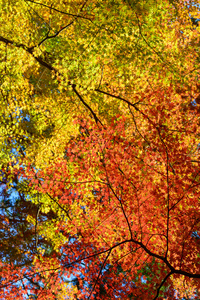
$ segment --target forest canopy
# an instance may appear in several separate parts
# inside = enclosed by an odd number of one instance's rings
[[[200,44],[200,9],[198,1],[158,0],[133,1],[129,0],[84,0],[44,0],[0,0],[0,206],[0,299],[53,299],[109,299],[200,299],[200,160],[199,156],[200,116],[200,84],[199,80]]]

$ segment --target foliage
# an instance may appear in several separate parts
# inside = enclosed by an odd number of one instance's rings
[[[1,221],[0,270],[1,276],[0,299],[157,299],[199,296],[199,230],[199,88],[199,4],[194,1],[141,1],[121,0],[97,1],[31,0],[7,1],[1,0],[0,37],[0,114],[1,202],[0,215]]]
[[[62,245],[66,255],[64,265],[70,267],[71,261],[84,260],[83,266],[79,266],[79,272],[84,273],[84,279],[93,287],[93,291],[98,293],[102,280],[106,280],[106,285],[113,287],[106,290],[105,299],[118,297],[122,298],[129,295],[148,297],[164,292],[166,297],[172,293],[173,281],[172,275],[182,275],[195,279],[199,279],[199,174],[196,132],[198,116],[191,113],[192,122],[188,117],[188,111],[185,117],[181,109],[177,109],[178,104],[172,91],[168,91],[168,95],[158,91],[155,98],[155,93],[149,96],[148,102],[149,106],[144,110],[139,110],[139,103],[135,109],[135,117],[140,114],[141,124],[141,131],[137,134],[132,134],[125,118],[119,117],[103,128],[89,121],[78,121],[82,129],[80,136],[67,144],[67,152],[66,159],[58,162],[44,172],[40,170],[36,176],[31,169],[28,177],[39,192],[50,194],[52,198],[59,199],[59,203],[68,211],[68,215],[60,223],[60,230],[64,230],[65,235],[69,240],[75,236],[76,241],[68,249],[68,243]],[[161,290],[162,285],[168,280],[170,289]],[[112,266],[112,278],[106,267],[107,263]],[[191,123],[183,132],[183,125],[186,121]],[[151,265],[151,275],[146,271],[147,265]],[[145,283],[141,281],[141,276],[146,276]],[[121,271],[115,276],[118,265]],[[147,115],[150,107],[151,113],[151,119]],[[163,102],[166,97],[168,102]],[[146,134],[144,139],[144,129]]]

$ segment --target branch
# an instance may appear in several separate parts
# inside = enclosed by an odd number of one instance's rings
[[[155,48],[151,46],[149,42],[147,41],[142,32],[142,27],[139,20],[137,13],[135,13],[137,20],[139,31],[140,34],[142,38],[146,44],[159,58],[163,63],[164,65],[169,67],[170,68],[173,66],[171,65],[170,64],[170,63],[165,61],[161,54],[155,50]]]
[[[55,34],[51,36],[48,36],[48,34],[50,30],[48,31],[47,36],[36,46],[39,46],[44,42],[47,40],[58,36],[60,32],[61,32],[74,23],[78,17],[84,18],[90,20],[92,22],[91,20],[82,16],[63,12],[56,9],[48,6],[41,3],[37,3],[31,0],[27,0],[27,1],[47,7],[51,10],[52,9],[58,12],[72,16],[73,16],[76,18],[68,24],[62,28]],[[82,11],[87,1],[87,0],[86,1],[82,6],[80,10],[80,12]]]
[[[53,38],[57,37],[60,33],[61,32],[67,28],[67,27],[71,26],[74,22],[75,21],[71,21],[71,22],[62,28],[53,35],[49,36],[48,37],[48,33],[47,36],[36,46],[38,47],[47,40]],[[36,47],[35,45],[34,47]]]
[[[161,136],[159,129],[157,128],[158,133],[161,141],[164,146],[167,158],[166,168],[167,182],[167,231],[166,235],[167,243],[167,247],[166,251],[165,258],[167,258],[168,251],[169,239],[169,218],[170,218],[169,216],[170,212],[169,203],[170,199],[169,188],[169,165],[171,166],[170,162],[169,161],[169,156],[167,147],[162,137]],[[175,170],[171,167],[173,171]]]
[[[8,39],[1,36],[0,37],[0,41],[5,43],[6,45],[10,44],[16,46],[14,47],[22,48],[26,50],[29,48],[27,47],[22,43],[17,43],[13,41]]]
[[[89,300],[91,296],[93,291],[94,291],[98,281],[100,277],[102,271],[109,256],[111,252],[111,250],[110,250],[107,255],[102,265],[101,266],[99,273],[94,285],[92,290],[91,291],[89,296],[88,298]]]
[[[34,4],[37,4],[50,9],[62,14],[63,14],[74,17],[79,18],[81,18],[91,21],[91,19],[87,17],[81,16],[78,14],[78,15],[70,13],[65,12],[52,7],[53,6],[49,6],[45,4],[37,2],[31,0],[27,0],[25,1],[30,2]]]
[[[168,273],[164,279],[162,281],[160,285],[157,290],[157,293],[154,299],[152,300],[156,300],[158,298],[159,294],[161,288],[169,277],[173,274],[173,272],[169,272],[171,273]]]
[[[128,104],[128,107],[130,112],[132,116],[132,118],[134,122],[136,130],[142,138],[143,139],[144,139],[147,144],[150,145],[150,144],[146,139],[140,132],[138,129],[136,121],[133,113],[130,107],[130,104]]]
[[[58,75],[60,73],[51,65],[45,62],[42,58],[38,57],[36,57],[33,53],[33,49],[34,51],[35,46],[31,47],[28,47],[22,43],[17,43],[13,41],[8,39],[1,36],[0,37],[0,42],[2,42],[6,44],[7,45],[9,44],[14,46],[18,48],[22,48],[23,49],[32,55],[36,60],[37,61],[42,65],[51,71],[55,71]]]
[[[72,22],[68,24],[63,28],[58,31],[55,35],[49,36],[47,35],[37,46],[27,47],[25,44],[21,43],[17,43],[13,41],[8,39],[1,36],[0,37],[0,41],[5,43],[7,45],[9,44],[14,46],[18,48],[22,48],[23,49],[32,55],[38,63],[51,71],[56,71],[54,72],[60,75],[61,75],[54,67],[46,62],[41,58],[34,55],[33,52],[34,49],[42,44],[45,40],[56,37],[60,32],[69,26],[74,22],[72,20]],[[29,1],[32,2],[34,1]]]
[[[140,99],[139,101],[135,103],[131,103],[131,102],[119,96],[116,96],[107,92],[103,91],[99,89],[95,89],[94,91],[101,93],[102,93],[109,96],[123,101],[129,105],[130,106],[134,107],[134,109],[142,114],[150,123],[151,124],[156,128],[156,124],[152,121],[151,121],[149,117],[139,109],[138,110],[137,103],[138,105],[140,103]]]
[[[97,253],[94,253],[86,257],[78,259],[77,260],[73,262],[68,264],[69,263],[64,264],[64,267],[69,267],[84,260],[89,259],[104,253],[111,251],[115,248],[126,243],[128,243],[132,242],[138,245],[145,250],[145,252],[151,256],[163,261],[168,267],[171,271],[170,273],[172,273],[186,276],[190,278],[193,278],[200,279],[200,272],[199,274],[197,273],[195,274],[180,270],[176,270],[169,262],[166,258],[151,251],[141,242],[138,241],[134,239],[130,239],[119,243],[109,248],[110,249],[103,250]],[[58,267],[57,269],[59,269]],[[54,268],[53,270],[55,270]],[[46,271],[48,271],[47,269]]]
[[[104,128],[104,126],[100,120],[89,105],[87,104],[79,93],[76,88],[76,85],[74,84],[72,84],[72,88],[73,90],[80,100],[84,105],[89,110],[93,116],[95,120],[96,124],[98,124],[98,121]]]
[[[124,216],[126,220],[129,230],[131,238],[132,240],[132,232],[130,224],[128,220],[128,217],[126,215],[122,202],[123,201],[119,199],[119,198],[112,187],[110,183],[108,183],[109,186],[111,190],[116,198],[120,203],[121,208]]]
[[[52,198],[50,194],[46,192],[46,193],[53,202],[57,204],[60,208],[61,210],[65,212],[70,221],[72,221],[71,217],[69,215],[69,211],[68,211],[61,206],[58,201],[56,201],[53,197]],[[40,184],[41,186],[41,183]]]
[[[170,211],[175,208],[176,205],[182,200],[183,200],[183,199],[190,189],[194,188],[195,187],[200,185],[200,183],[194,184],[195,180],[200,173],[200,172],[196,172],[198,173],[196,174],[194,179],[193,180],[193,181],[190,186],[189,186],[187,190],[185,190],[183,194],[176,203],[171,206],[169,210]]]
[[[38,236],[37,229],[38,221],[40,210],[40,205],[37,210],[36,216],[35,231],[35,243],[36,251],[37,253],[38,240]],[[39,197],[39,194],[38,195]]]
[[[181,270],[177,270],[170,264],[166,258],[160,255],[154,253],[147,248],[143,243],[138,241],[134,239],[130,239],[116,244],[108,249],[103,250],[98,252],[99,253],[94,253],[88,256],[81,258],[78,259],[70,263],[64,263],[63,266],[64,267],[68,268],[75,264],[83,261],[84,260],[89,259],[104,253],[110,252],[115,248],[126,243],[130,243],[130,242],[134,243],[138,245],[145,250],[145,252],[151,256],[163,261],[168,267],[171,271],[169,274],[177,274],[186,276],[190,278],[193,278],[200,279],[200,272],[199,274],[197,273],[195,274],[187,272]],[[10,285],[19,281],[24,277],[19,277],[21,278],[16,279],[9,283],[3,284],[5,285],[0,286],[0,289],[4,289],[6,287],[10,286]],[[57,268],[43,270],[40,272],[36,272],[33,274],[39,274],[44,272],[53,271],[59,270],[61,267],[57,267]]]
[[[21,43],[20,44],[0,36],[0,42],[5,42],[3,43],[13,45],[15,46],[23,49],[32,55],[38,63],[51,71],[54,71],[56,74],[61,76],[62,78],[62,74],[55,68],[50,64],[49,64],[46,62],[40,57],[35,56],[33,53],[35,46],[31,47],[28,47]],[[104,126],[100,120],[89,105],[85,102],[81,95],[80,95],[76,89],[76,85],[71,83],[69,80],[68,85],[72,86],[72,88],[73,90],[84,105],[92,114],[97,124],[100,123],[104,128]]]
[[[109,93],[101,90],[99,88],[94,90],[97,92],[102,93],[104,94],[112,97],[123,101],[127,103],[128,105],[133,106],[137,111],[138,109],[136,105],[140,103],[140,101],[139,101],[135,103],[132,103],[125,99],[119,96],[116,96]]]

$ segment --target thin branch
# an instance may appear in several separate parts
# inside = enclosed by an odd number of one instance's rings
[[[46,192],[46,193],[52,201],[58,205],[61,210],[65,212],[70,221],[72,221],[72,220],[69,214],[69,209],[68,211],[61,206],[58,201],[56,201],[53,197],[52,198],[50,194]]]
[[[194,274],[189,272],[184,271],[175,269],[169,262],[166,258],[151,251],[141,242],[138,241],[134,239],[129,239],[116,244],[108,249],[103,250],[97,253],[94,253],[86,257],[82,258],[80,258],[68,264],[69,263],[64,264],[63,266],[68,268],[75,264],[87,259],[89,259],[104,253],[108,252],[121,245],[132,242],[138,245],[145,250],[145,252],[151,256],[156,258],[164,262],[169,269],[170,269],[172,273],[186,276],[190,278],[193,278],[200,279],[200,273],[198,274],[199,273]],[[51,270],[56,270],[60,269],[59,267]],[[46,270],[43,272],[48,271],[50,270]]]
[[[121,96],[117,96],[101,90],[99,89],[95,89],[94,91],[101,93],[102,93],[109,96],[123,101],[129,105],[133,107],[134,107],[134,109],[142,114],[144,118],[148,120],[150,124],[154,126],[156,129],[156,124],[151,120],[150,119],[150,118],[137,107],[137,104],[140,104],[140,100],[135,103],[132,103],[126,99],[122,98]]]
[[[119,166],[118,169],[123,175],[128,182],[130,182],[130,183],[136,191],[138,190],[135,185],[134,185],[130,179],[128,179],[123,171]]]
[[[161,288],[169,277],[173,274],[173,271],[171,271],[171,273],[170,271],[162,281],[160,285],[157,290],[157,293],[153,300],[156,300],[158,298],[159,294]]]
[[[194,185],[194,182],[196,178],[200,173],[200,172],[198,172],[195,177],[193,181],[190,186],[189,186],[187,190],[186,189],[183,195],[182,195],[176,203],[171,206],[169,210],[172,211],[170,210],[174,209],[177,204],[182,200],[184,200],[182,199],[186,196],[184,195],[187,195],[189,190],[192,188],[197,187],[195,186],[200,186],[200,183],[198,183]]]
[[[146,44],[159,58],[163,63],[164,65],[169,67],[169,68],[173,67],[169,64],[171,63],[166,62],[160,53],[157,52],[154,48],[155,47],[152,47],[148,41],[147,41],[142,32],[142,27],[139,20],[137,13],[135,13],[137,20],[139,31],[140,34],[142,38]]]
[[[61,206],[58,201],[56,201],[47,191],[46,193],[52,201],[58,205],[62,211],[64,211],[69,219],[72,221],[71,217],[69,215],[69,211],[68,211]],[[41,182],[39,178],[38,178],[36,173],[35,172],[33,168],[32,169],[32,170],[35,174],[35,180],[36,178],[39,182],[40,187],[41,186]]]
[[[166,251],[165,258],[167,258],[169,243],[169,220],[170,216],[169,218],[170,212],[169,203],[170,199],[169,186],[169,156],[167,147],[162,137],[161,136],[159,129],[157,128],[158,133],[161,141],[164,146],[167,158],[166,168],[167,182],[167,231],[166,235],[167,241],[167,247]]]
[[[129,230],[131,238],[131,239],[133,238],[132,233],[131,227],[125,212],[122,202],[117,195],[112,187],[110,183],[108,183],[109,186],[114,195],[119,202],[124,216],[126,220]]]
[[[47,36],[36,46],[34,47],[38,47],[47,40],[50,39],[57,37],[61,32],[70,26],[75,22],[73,21],[71,21],[71,22],[62,28],[53,35],[49,36],[47,33]]]
[[[126,220],[130,233],[131,239],[133,238],[132,233],[131,227],[125,212],[124,209],[123,205],[119,198],[116,194],[113,188],[112,187],[111,183],[110,183],[108,175],[107,170],[104,159],[103,158],[102,162],[103,165],[106,173],[106,177],[108,182],[108,186],[109,186],[112,192],[116,198],[120,203],[121,208],[124,216]],[[102,152],[103,157],[104,157],[103,153]],[[122,169],[121,172],[123,173]]]
[[[49,6],[43,3],[37,2],[31,0],[27,0],[25,1],[30,2],[34,4],[37,4],[50,9],[62,14],[67,15],[73,17],[85,19],[91,21],[91,19],[87,17],[79,15],[78,13],[78,15],[70,13],[65,12],[57,9],[51,6]]]
[[[38,240],[38,236],[37,229],[38,221],[40,210],[41,207],[39,206],[37,210],[36,216],[35,231],[35,243],[36,251],[37,253]],[[39,194],[38,195],[39,197]]]
[[[80,100],[89,111],[90,111],[94,118],[96,123],[98,124],[99,122],[104,128],[104,126],[100,120],[92,109],[84,100],[77,90],[76,87],[76,85],[74,84],[72,84],[72,88],[73,90]]]
[[[175,269],[169,262],[166,258],[151,251],[141,242],[138,241],[134,239],[129,239],[122,242],[116,244],[108,249],[103,250],[98,252],[99,253],[94,253],[85,257],[81,258],[78,259],[70,263],[65,263],[64,262],[63,267],[69,268],[75,264],[91,258],[95,257],[104,253],[110,252],[115,248],[126,243],[130,243],[130,242],[134,243],[144,249],[146,253],[153,257],[154,257],[164,262],[166,265],[171,271],[171,273],[176,274],[187,276],[187,277],[192,278],[200,279],[200,273],[198,274],[199,273],[194,274],[189,272],[184,271]],[[12,282],[0,286],[0,289],[2,289],[11,285],[12,284],[17,282],[21,280],[24,277],[20,277],[20,278],[13,280],[12,281]],[[40,272],[36,272],[33,274],[38,274],[49,271],[54,271],[59,270],[62,266],[56,268],[43,270]]]
[[[97,92],[102,93],[111,97],[121,100],[125,102],[129,105],[133,107],[137,110],[138,110],[137,106],[135,106],[141,102],[139,101],[135,103],[132,103],[129,101],[125,99],[120,96],[117,96],[101,90],[99,88],[94,90]]]
[[[98,281],[101,275],[101,273],[109,256],[111,252],[111,250],[110,250],[107,255],[102,265],[101,266],[98,276],[92,289],[88,298],[89,300],[91,296],[93,291],[94,291]]]
[[[141,221],[140,208],[141,205],[143,205],[139,203],[139,200],[137,191],[136,190],[136,195],[138,210],[137,209],[138,215],[138,220],[140,228],[140,235],[141,241],[142,243],[143,234]],[[137,232],[135,232],[135,237],[137,237]]]
[[[101,76],[99,84],[98,89],[100,88],[103,77],[104,65],[103,65],[101,73]]]
[[[134,114],[133,113],[131,109],[129,104],[128,103],[128,107],[133,119],[135,126],[136,130],[142,138],[143,139],[144,139],[146,143],[150,144],[146,139],[140,132],[138,129],[137,124],[135,120]]]

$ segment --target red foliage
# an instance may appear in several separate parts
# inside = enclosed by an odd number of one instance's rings
[[[200,267],[199,252],[200,248],[199,235],[200,230],[199,205],[200,190],[198,140],[198,112],[182,109],[180,98],[170,89],[166,92],[159,91],[148,94],[149,106],[143,106],[139,103],[135,106],[130,118],[117,116],[104,126],[89,120],[77,119],[80,129],[80,135],[69,142],[66,146],[65,158],[43,171],[34,172],[32,167],[23,175],[37,191],[50,197],[52,202],[57,204],[62,216],[58,217],[57,228],[51,233],[55,236],[61,232],[64,239],[57,252],[53,251],[50,256],[41,255],[30,271],[27,267],[16,269],[3,263],[1,273],[4,286],[10,285],[7,292],[11,300],[16,294],[14,281],[18,282],[23,278],[30,277],[25,291],[34,285],[34,280],[41,283],[31,292],[41,299],[56,299],[55,289],[59,291],[60,276],[72,274],[77,287],[74,291],[74,297],[81,299],[113,299],[117,297],[121,299],[154,299],[166,297],[174,300],[177,279],[181,276],[192,279],[199,291]]]
[[[62,267],[66,268],[76,276],[82,275],[83,281],[79,280],[79,298],[88,300],[88,295],[93,299],[111,299],[118,297],[125,299],[136,296],[140,299],[156,299],[158,295],[167,296],[173,299],[174,289],[173,283],[176,276],[184,276],[199,281],[200,275],[200,267],[199,252],[200,248],[199,237],[200,228],[199,209],[200,186],[199,175],[199,155],[197,150],[196,125],[198,115],[182,109],[171,89],[168,93],[158,92],[149,95],[149,106],[144,109],[139,105],[135,107],[135,117],[139,118],[140,128],[134,135],[131,120],[117,115],[105,128],[88,120],[78,120],[81,130],[80,136],[66,145],[66,159],[59,161],[44,172],[39,172],[36,179],[32,177],[32,182],[40,192],[50,194],[53,199],[58,199],[61,208],[67,210],[68,214],[60,224],[60,228],[71,243],[62,244],[64,259],[60,261]],[[165,289],[161,291],[163,284]]]

